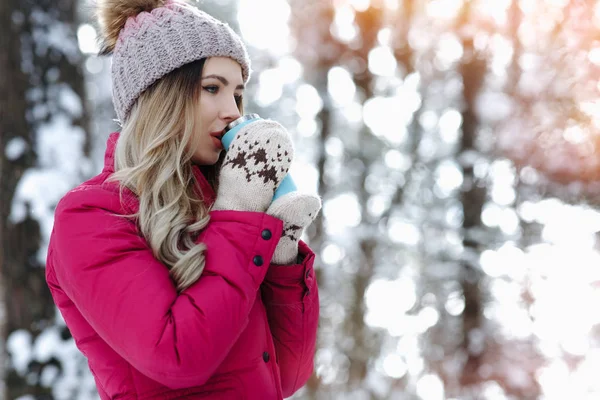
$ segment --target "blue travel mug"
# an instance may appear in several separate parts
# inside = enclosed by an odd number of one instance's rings
[[[262,119],[258,114],[252,113],[254,114],[247,114],[229,123],[224,130],[225,133],[221,140],[226,151],[228,150],[233,140],[241,128],[254,122]],[[289,173],[284,178],[275,192],[273,199],[274,200],[286,194],[298,190]]]

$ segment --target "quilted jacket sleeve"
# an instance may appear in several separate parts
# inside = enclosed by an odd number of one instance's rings
[[[277,353],[277,360],[280,369],[283,392],[284,397],[289,397],[306,383],[313,371],[319,315],[319,300],[318,287],[313,268],[315,254],[302,240],[299,244],[299,252],[302,263],[284,266],[272,264],[261,287],[261,292],[265,306]]]
[[[211,222],[197,239],[207,245],[205,269],[201,278],[186,290],[178,294],[165,266],[156,259],[132,222],[114,214],[120,209],[119,196],[98,187],[70,193],[58,204],[51,241],[54,272],[62,288],[96,332],[119,354],[142,373],[168,387],[175,389],[201,385],[207,381],[222,361],[246,325],[250,309],[266,273],[277,241],[262,239],[261,231],[269,229],[274,239],[281,235],[282,221],[263,213],[228,211],[211,212]]]

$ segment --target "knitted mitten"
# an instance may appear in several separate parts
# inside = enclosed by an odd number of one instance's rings
[[[291,192],[277,199],[271,204],[266,213],[280,219],[284,222],[282,236],[279,241],[272,259],[273,264],[287,265],[295,263],[298,255],[298,242],[305,228],[312,223],[321,208],[321,201],[318,196],[310,194],[303,194],[296,192]]]
[[[269,120],[259,120],[249,124],[241,129],[231,143],[219,174],[219,184],[216,199],[212,210],[228,210],[264,212],[271,202],[275,191],[289,170],[293,157],[293,146],[291,138],[285,128],[275,121]]]

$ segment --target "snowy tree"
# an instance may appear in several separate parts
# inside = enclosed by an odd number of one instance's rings
[[[8,360],[4,363],[5,397],[12,399],[27,394],[42,398],[52,398],[52,387],[70,371],[72,365],[64,365],[63,361],[69,348],[70,333],[56,318],[54,306],[44,276],[47,242],[52,224],[54,207],[62,195],[89,173],[89,162],[85,159],[89,151],[88,120],[85,103],[84,81],[81,69],[82,57],[77,44],[76,1],[22,1],[6,0],[0,7],[2,32],[0,42],[0,74],[4,77],[1,81],[0,112],[0,153],[1,218],[0,228],[3,304],[5,310],[3,323],[3,355],[8,355]]]
[[[312,83],[324,106],[317,122],[323,142],[319,171],[324,208],[316,246],[322,257],[322,319],[315,374],[305,394],[311,398],[465,398],[552,398],[551,373],[567,380],[567,366],[578,376],[594,362],[584,363],[568,329],[557,338],[540,327],[550,303],[537,259],[543,250],[557,254],[568,249],[549,239],[548,227],[557,225],[534,210],[551,207],[543,198],[556,196],[552,210],[569,209],[565,202],[578,203],[577,212],[597,215],[583,203],[596,197],[597,133],[596,43],[599,9],[594,3],[527,1],[352,1],[291,2],[295,55],[304,67],[304,79]],[[572,283],[591,296],[592,281],[572,279]],[[597,320],[584,316],[577,334]],[[578,235],[598,227],[594,221]],[[587,272],[589,260],[577,267]],[[585,248],[590,260],[598,255]],[[364,246],[370,236],[374,246]],[[579,393],[595,393],[592,387]]]

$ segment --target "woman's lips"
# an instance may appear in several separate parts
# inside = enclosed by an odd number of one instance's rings
[[[220,139],[218,137],[214,136],[212,136],[212,139],[215,145],[218,149],[222,149],[224,148],[222,143]]]

